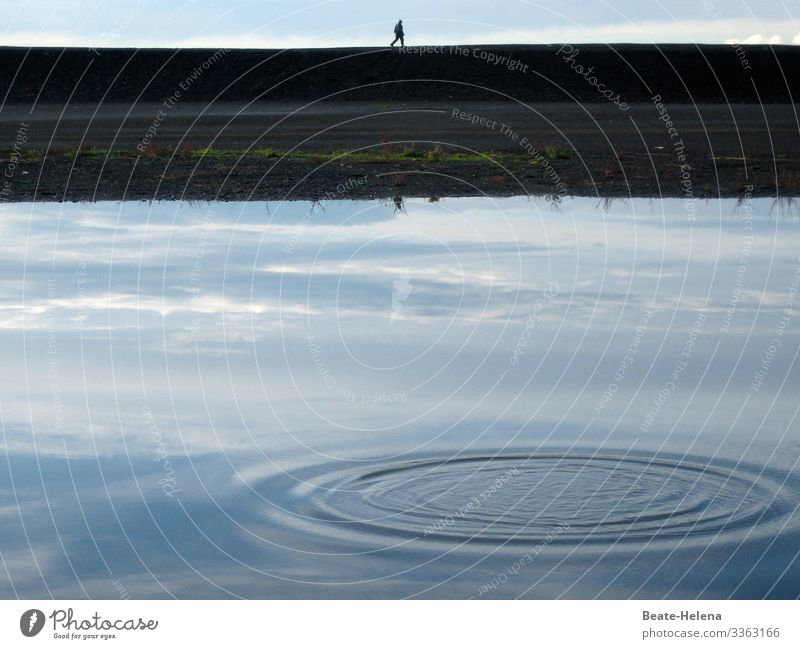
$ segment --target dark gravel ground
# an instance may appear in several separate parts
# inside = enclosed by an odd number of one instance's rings
[[[145,140],[157,106],[140,104],[133,110],[121,105],[106,105],[97,113],[91,106],[77,105],[66,111],[42,104],[30,115],[14,106],[0,114],[0,138],[11,145],[4,164],[11,176],[4,200],[73,200],[176,198],[201,199],[323,198],[330,191],[343,198],[419,196],[542,194],[633,196],[680,196],[690,189],[697,197],[738,196],[750,185],[756,195],[800,194],[800,135],[794,105],[670,105],[668,113],[680,137],[672,137],[652,105],[633,105],[626,113],[609,104],[516,104],[489,102],[377,104],[350,102],[332,105],[260,104],[244,108],[239,104],[185,105],[166,116],[151,139]],[[438,160],[426,158],[359,161],[340,159],[322,153],[341,151],[395,152],[408,149],[426,152],[438,145],[444,153]],[[273,158],[246,154],[248,148],[320,153],[320,158]],[[242,157],[197,156],[205,148],[243,151]],[[476,152],[488,154],[484,161],[449,159],[448,153]],[[453,116],[454,109],[487,119],[483,126]],[[25,142],[12,149],[21,124],[25,124]],[[73,157],[76,150],[95,150],[93,155]],[[540,153],[550,167],[531,163]],[[136,150],[146,141],[146,156]]]

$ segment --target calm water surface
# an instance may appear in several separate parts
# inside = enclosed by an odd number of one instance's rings
[[[4,204],[0,224],[0,442],[0,594],[4,597],[326,597],[589,598],[796,597],[800,595],[799,430],[800,217],[792,201],[708,201],[689,206],[677,199],[611,201],[484,198],[382,202]]]

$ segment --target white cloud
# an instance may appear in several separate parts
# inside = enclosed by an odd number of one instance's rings
[[[51,32],[43,31],[22,31],[18,32],[13,32],[0,35],[0,46],[15,46],[26,47],[30,46],[51,47],[89,47],[88,43],[93,40],[75,32],[69,32],[55,31]]]
[[[752,34],[754,26],[773,35],[763,41],[775,44],[791,37],[791,31],[787,31],[786,21],[763,21],[755,23],[752,19],[729,19],[717,20],[705,19],[682,21],[650,21],[608,24],[596,26],[586,26],[579,24],[569,27],[551,27],[539,30],[485,32],[477,34],[470,40],[475,43],[587,43],[591,42],[610,43],[638,42],[643,43],[724,43],[734,40],[740,40],[735,35],[744,34]]]
[[[726,39],[725,43],[730,44],[759,45],[762,44],[779,45],[784,43],[784,38],[776,33],[769,37],[765,37],[761,34],[755,34],[743,39],[736,38]]]

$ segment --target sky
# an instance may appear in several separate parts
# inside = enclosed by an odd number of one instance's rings
[[[384,0],[65,0],[0,0],[5,27],[0,28],[0,45],[27,46],[140,47],[253,47],[276,48],[299,47],[386,46],[392,38],[393,24],[402,17],[408,45],[466,44],[632,42],[772,43],[800,45],[800,7],[795,0],[563,0],[557,3],[517,0],[502,2],[481,2],[473,0],[409,0],[389,3]]]
[[[735,425],[749,444],[756,430],[760,442],[783,434],[792,420],[800,366],[792,359],[800,340],[794,319],[771,363],[763,391],[749,389],[783,315],[797,266],[798,210],[762,197],[743,207],[734,199],[696,202],[696,221],[681,198],[619,200],[603,206],[594,198],[568,198],[556,207],[544,197],[407,200],[402,211],[381,201],[299,201],[202,204],[191,202],[8,203],[3,207],[0,249],[0,448],[27,453],[81,456],[153,453],[153,436],[142,408],[152,409],[164,442],[175,454],[242,449],[254,441],[274,450],[279,431],[320,432],[314,445],[342,442],[337,433],[370,430],[351,449],[360,453],[366,443],[416,445],[423,436],[494,420],[503,429],[530,420],[535,402],[537,423],[563,422],[565,431],[635,431],[672,372],[700,312],[709,317],[664,418],[655,427],[670,439],[678,417],[679,431],[702,431],[706,439]],[[597,404],[642,325],[636,363],[618,381],[614,398],[598,411]],[[745,217],[750,219],[749,270],[741,276]]]

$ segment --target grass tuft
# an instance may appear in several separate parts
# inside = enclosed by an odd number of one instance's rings
[[[78,158],[82,157],[93,158],[107,157],[111,154],[111,150],[109,149],[93,147],[88,147],[66,152],[65,155],[71,158]]]
[[[555,160],[570,159],[572,156],[571,151],[565,148],[554,146],[546,146],[545,149],[545,155],[548,160]]]

